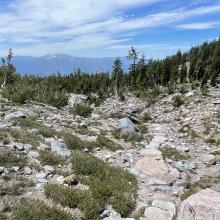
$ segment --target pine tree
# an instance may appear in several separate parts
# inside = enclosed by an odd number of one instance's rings
[[[118,58],[116,58],[114,62],[113,70],[112,72],[113,88],[115,95],[118,96],[119,94],[120,85],[122,76],[123,75],[122,64],[121,60]]]

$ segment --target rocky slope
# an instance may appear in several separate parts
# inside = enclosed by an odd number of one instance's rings
[[[76,189],[84,190],[89,187],[70,169],[73,165],[69,159],[76,152],[70,148],[66,135],[70,134],[78,137],[84,144],[81,150],[86,154],[90,154],[104,161],[111,166],[119,166],[123,170],[127,170],[137,178],[137,187],[136,206],[128,219],[153,220],[162,219],[169,220],[178,219],[182,220],[201,219],[220,219],[220,147],[220,107],[218,103],[220,96],[220,88],[210,88],[208,94],[201,94],[200,90],[192,91],[182,96],[185,103],[178,107],[174,107],[173,101],[177,95],[163,95],[155,102],[145,101],[136,97],[131,93],[126,94],[124,102],[116,97],[111,97],[98,107],[95,108],[90,119],[70,114],[67,108],[59,110],[52,107],[37,103],[30,103],[20,107],[1,98],[0,139],[0,180],[1,184],[0,191],[1,196],[0,203],[0,209],[3,219],[12,216],[13,212],[10,206],[15,203],[16,198],[38,199],[50,207],[54,206],[58,209],[70,214],[73,218],[80,219],[83,215],[82,210],[61,205],[45,196],[45,186],[49,184],[55,184]],[[116,220],[125,219],[111,206],[106,206],[100,213],[100,217],[107,220]],[[76,95],[72,95],[71,100],[75,100]],[[90,149],[91,144],[87,144],[92,142],[94,147]]]

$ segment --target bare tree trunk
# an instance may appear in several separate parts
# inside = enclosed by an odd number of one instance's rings
[[[7,78],[7,73],[5,69],[4,71],[4,80],[2,85],[1,86],[2,90],[5,86]]]

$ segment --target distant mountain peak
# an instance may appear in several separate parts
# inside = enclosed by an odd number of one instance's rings
[[[56,58],[58,56],[53,52],[52,52],[45,57],[49,58]]]
[[[111,57],[96,58],[92,57],[76,57],[71,55],[65,54],[57,54],[53,52],[49,54],[41,57],[21,56],[15,56],[12,62],[16,68],[17,72],[21,74],[31,74],[44,76],[56,73],[59,71],[62,74],[67,74],[73,72],[74,69],[80,68],[82,72],[92,73],[101,72],[111,72],[112,68],[115,58]],[[122,57],[123,68],[126,72],[130,63],[127,59]]]

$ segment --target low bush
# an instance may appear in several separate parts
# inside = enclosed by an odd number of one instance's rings
[[[36,129],[37,131],[36,133],[41,135],[46,138],[53,137],[57,133],[52,128],[48,127],[42,123],[38,122],[35,117],[29,117],[27,118],[23,118],[15,119],[13,123],[15,124],[13,125],[18,125],[22,128],[29,129]]]
[[[25,166],[27,163],[27,157],[21,154],[8,149],[1,149],[0,152],[0,166],[5,167],[19,166],[20,167]]]
[[[161,152],[162,150],[162,155],[164,159],[168,158],[176,161],[181,160],[185,160],[189,159],[189,155],[184,153],[185,154],[181,153],[174,148],[169,148],[165,147],[167,148],[160,148]]]
[[[147,122],[151,120],[152,119],[149,113],[147,112],[145,112],[142,117],[142,121],[145,122]]]
[[[54,207],[50,207],[45,204],[44,202],[37,200],[30,200],[23,198],[22,199],[21,198],[13,208],[12,219],[13,220],[40,220],[38,219],[47,220],[76,220],[71,215],[65,212]]]
[[[91,155],[80,152],[74,154],[71,161],[73,165],[73,172],[77,175],[86,177],[87,175],[86,181],[84,178],[85,183],[89,185],[92,193],[93,197],[97,200],[102,204],[110,204],[124,217],[128,216],[134,208],[135,204],[135,199],[137,188],[137,182],[135,176],[127,171],[121,168],[117,167],[113,167],[109,165],[103,161]]]
[[[91,114],[93,110],[88,103],[84,102],[86,103],[78,103],[73,106],[70,110],[70,113],[73,114],[81,116],[86,118],[87,117],[91,116]]]
[[[60,135],[62,136],[67,147],[67,148],[75,150],[80,150],[81,148],[81,150],[86,147],[83,142],[78,136],[70,134],[64,133]]]
[[[71,208],[78,208],[82,210],[84,214],[85,219],[97,220],[100,219],[99,216],[99,212],[101,208],[98,202],[92,196],[91,192],[89,191],[83,191],[78,189],[74,189],[70,187],[66,187],[59,185],[53,184],[49,184],[45,186],[44,190],[46,197],[53,199],[55,202],[59,203],[64,206],[67,206]]]
[[[112,151],[115,151],[123,149],[121,146],[115,143],[108,138],[103,135],[98,135],[96,141],[96,146],[101,148],[105,148]]]
[[[139,127],[140,132],[141,134],[145,134],[149,132],[147,131],[149,131],[147,126],[145,124],[141,124]]]
[[[178,95],[174,96],[172,104],[173,106],[178,108],[179,107],[184,104],[184,100],[182,96],[181,95]]]
[[[51,151],[43,150],[41,151],[40,152],[40,160],[42,161],[43,165],[50,165],[52,166],[62,164],[65,162],[65,158],[60,155],[57,154]]]

